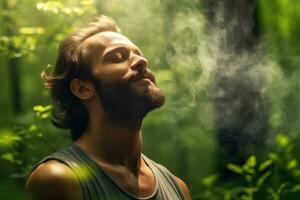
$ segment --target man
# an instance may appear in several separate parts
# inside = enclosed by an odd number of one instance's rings
[[[107,17],[102,16],[94,22],[70,36],[61,43],[56,65],[52,76],[43,71],[42,76],[46,84],[50,88],[54,106],[53,115],[53,122],[57,127],[70,129],[73,141],[71,145],[45,158],[34,168],[27,181],[26,188],[36,199],[49,200],[77,200],[82,199],[86,200],[115,199],[162,199],[167,200],[190,199],[189,191],[185,183],[170,173],[167,169],[151,160],[141,153],[141,129],[142,121],[148,112],[163,105],[165,98],[164,94],[156,84],[154,76],[148,67],[148,62],[139,49],[128,38],[121,34],[119,29],[113,21]]]

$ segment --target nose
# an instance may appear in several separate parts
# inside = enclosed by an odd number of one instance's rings
[[[134,54],[133,63],[132,61],[131,69],[137,71],[138,73],[145,72],[148,66],[148,60],[142,56]]]

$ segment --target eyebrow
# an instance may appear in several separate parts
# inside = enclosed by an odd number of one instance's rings
[[[104,51],[103,58],[110,54],[114,52],[118,52],[117,51],[125,49],[128,50],[128,49],[136,54],[141,55],[139,56],[143,56],[143,54],[140,49],[136,48],[138,47],[132,46],[127,45],[125,46],[118,46],[113,48],[106,51]]]

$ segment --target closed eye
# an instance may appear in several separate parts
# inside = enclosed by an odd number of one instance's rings
[[[128,50],[124,48],[120,48],[116,49],[108,53],[104,56],[103,61],[106,63],[120,63],[126,61],[129,57],[129,52],[130,54],[129,50]]]
[[[112,60],[116,63],[122,62],[126,59],[125,58],[124,54],[123,54],[119,52],[115,53],[112,57]]]

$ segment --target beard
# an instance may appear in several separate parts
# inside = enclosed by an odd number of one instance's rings
[[[92,76],[92,81],[95,87],[102,104],[103,108],[110,117],[116,119],[142,119],[151,111],[162,106],[165,101],[165,96],[161,89],[154,84],[147,81],[144,82],[140,80],[135,81],[129,80],[124,80],[116,82],[111,83],[107,83],[102,81],[98,78]]]

